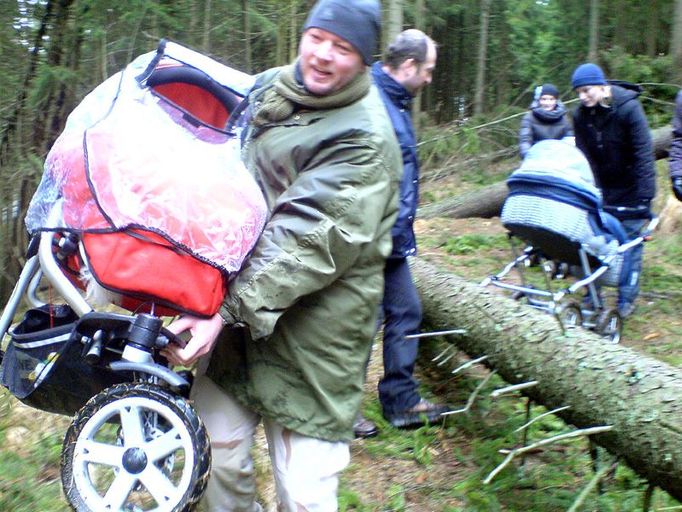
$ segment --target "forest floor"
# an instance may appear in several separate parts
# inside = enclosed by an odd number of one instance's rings
[[[583,439],[568,445],[554,445],[531,454],[524,462],[502,472],[487,486],[481,482],[504,458],[496,450],[520,446],[520,436],[512,432],[525,421],[525,399],[517,396],[503,403],[494,403],[488,399],[478,399],[469,413],[448,418],[442,425],[411,431],[398,431],[383,422],[376,398],[376,383],[382,374],[380,339],[375,346],[365,397],[366,414],[381,424],[382,432],[377,439],[357,440],[353,443],[353,464],[344,477],[344,487],[357,495],[348,510],[377,511],[511,511],[567,511],[593,476],[587,442]],[[678,314],[682,307],[682,276],[679,270],[680,258],[671,251],[671,246],[682,247],[682,238],[679,234],[666,240],[653,240],[647,244],[643,288],[636,314],[626,321],[622,345],[677,366],[682,365],[682,320]],[[499,271],[511,258],[505,232],[498,219],[436,219],[418,222],[422,257],[474,282],[479,282],[490,273]],[[466,377],[454,379],[446,373],[468,359],[464,354],[459,354],[440,371],[430,359],[422,358],[417,371],[426,395],[459,408],[464,407],[473,389],[488,373],[484,370],[470,371]],[[594,491],[577,511],[629,511],[642,510],[646,485],[626,468],[620,467],[614,478],[606,484],[600,497]],[[555,417],[530,434],[531,442],[572,429]],[[654,497],[649,510],[682,510],[682,506],[661,490]],[[488,392],[505,384],[494,380],[483,389]],[[533,416],[546,412],[541,406],[533,406]],[[662,285],[657,283],[661,273],[666,276]],[[671,280],[668,271],[677,273]],[[614,293],[605,293],[612,301]]]
[[[382,374],[380,338],[373,347],[363,406],[365,415],[379,424],[379,436],[351,443],[352,462],[342,476],[339,497],[341,511],[374,512],[564,512],[574,505],[595,474],[585,438],[549,446],[528,455],[523,463],[515,461],[486,486],[482,481],[504,459],[497,451],[520,444],[519,434],[513,431],[525,422],[526,400],[518,395],[495,401],[490,398],[490,391],[505,384],[498,378],[491,379],[467,414],[452,415],[440,424],[407,431],[394,429],[383,420],[376,396],[376,384]],[[0,390],[0,509],[15,512],[68,511],[59,484],[59,454],[69,418],[42,413],[21,405],[5,392]],[[682,256],[682,231],[656,237],[646,245],[642,292],[636,313],[626,321],[622,345],[677,366],[682,366]],[[504,230],[498,219],[439,219],[417,221],[420,255],[473,282],[479,282],[488,274],[499,271],[511,257]],[[424,397],[462,408],[487,371],[476,367],[454,377],[448,372],[468,358],[458,353],[443,366],[436,365],[425,350],[417,369]],[[646,483],[622,464],[601,486],[601,492],[591,491],[575,511],[626,512],[643,510],[647,487]],[[274,512],[273,488],[267,462],[266,448],[261,436],[256,453],[260,473],[259,492],[266,511]],[[423,194],[435,200],[446,194],[459,193],[475,185],[454,180],[423,184]],[[531,427],[529,442],[572,429],[551,414]],[[682,505],[660,490],[655,490],[649,500],[649,511],[682,511]],[[533,417],[546,411],[540,406],[531,405]],[[607,453],[600,454],[602,464],[611,462]],[[661,194],[668,194],[667,182],[662,181]]]
[[[514,463],[487,485],[481,482],[504,458],[498,449],[518,447],[521,443],[520,434],[514,432],[526,419],[526,399],[518,395],[496,402],[489,399],[489,392],[504,385],[501,379],[493,378],[487,385],[468,413],[449,417],[441,424],[406,431],[392,428],[382,417],[376,395],[377,383],[382,373],[380,336],[374,346],[365,389],[363,413],[379,425],[380,433],[376,438],[353,441],[351,464],[342,477],[340,497],[341,510],[364,512],[564,512],[576,505],[575,511],[623,512],[642,511],[647,498],[649,511],[682,511],[682,505],[661,490],[654,491],[650,499],[646,495],[648,484],[622,464],[601,486],[601,492],[591,491],[578,506],[578,496],[589,484],[594,474],[593,461],[589,454],[589,444],[583,437],[566,444],[556,444],[532,453],[521,463]],[[682,249],[682,230],[657,234],[646,245],[641,294],[635,314],[625,322],[622,345],[675,366],[682,366]],[[511,261],[511,253],[505,230],[498,219],[437,219],[417,220],[415,228],[419,242],[419,256],[472,282],[479,282]],[[464,407],[476,386],[488,375],[487,370],[479,367],[455,378],[448,372],[469,359],[463,354],[457,354],[443,366],[431,361],[432,351],[424,350],[416,371],[425,397],[459,408]],[[421,186],[423,195],[435,199],[465,192],[477,185],[453,180],[441,180]],[[529,443],[569,431],[573,428],[551,414],[529,430]],[[661,168],[660,192],[654,211],[661,212],[670,191],[665,170]],[[261,490],[272,510],[272,486],[265,484]],[[614,462],[606,452],[600,452],[598,465]],[[615,301],[615,289],[603,289],[607,301]],[[542,406],[531,405],[532,416],[547,412]]]

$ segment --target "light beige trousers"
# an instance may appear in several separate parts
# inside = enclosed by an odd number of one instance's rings
[[[275,481],[279,512],[337,512],[337,493],[339,474],[350,463],[349,443],[325,441],[301,435],[286,429],[269,419],[263,417],[244,407],[206,376],[197,376],[193,385],[191,395],[195,408],[205,424],[211,439],[212,457],[212,469],[206,492],[201,505],[206,512],[259,512],[263,509],[256,501],[255,471],[251,451],[257,426],[262,419]]]

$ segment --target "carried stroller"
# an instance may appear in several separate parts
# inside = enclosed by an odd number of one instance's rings
[[[74,416],[64,439],[61,461],[62,487],[71,506],[77,511],[190,511],[203,494],[210,470],[210,445],[205,428],[188,400],[190,373],[176,373],[158,352],[169,343],[183,343],[163,326],[162,317],[185,312],[201,316],[215,315],[223,300],[229,275],[238,270],[260,234],[267,210],[258,186],[240,162],[238,136],[228,128],[230,116],[253,82],[251,77],[174,43],[162,41],[157,51],[142,56],[92,91],[70,115],[66,127],[47,156],[44,175],[27,213],[26,224],[32,236],[25,266],[0,319],[0,336],[10,335],[0,368],[1,383],[19,400],[40,410]],[[13,329],[9,328],[24,299],[32,306]]]
[[[644,235],[629,241],[623,228],[617,219],[603,210],[600,190],[595,185],[589,164],[583,154],[571,144],[554,140],[545,140],[533,146],[519,168],[508,179],[509,194],[503,206],[501,221],[508,231],[514,259],[497,274],[484,279],[483,285],[489,284],[512,291],[514,298],[527,301],[531,306],[555,314],[563,326],[580,326],[591,329],[607,338],[611,343],[619,343],[622,334],[623,320],[615,307],[608,306],[602,294],[602,287],[618,287],[630,274],[632,249],[643,242],[655,226],[655,219],[650,223]],[[542,271],[541,284],[530,283],[529,267],[537,263]],[[505,280],[513,269],[517,271],[518,281]],[[563,278],[570,274],[578,279],[568,286]]]

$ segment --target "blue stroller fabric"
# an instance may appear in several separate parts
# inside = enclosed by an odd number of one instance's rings
[[[501,217],[502,223],[513,233],[518,232],[529,233],[534,229],[564,237],[575,244],[577,257],[577,248],[583,246],[596,263],[603,264],[608,261],[609,271],[600,279],[603,284],[617,287],[629,274],[630,250],[618,255],[618,247],[629,240],[619,220],[604,211],[601,194],[596,185],[588,162],[580,150],[571,144],[555,140],[545,140],[533,145],[521,165],[508,179],[509,195],[504,205]],[[541,250],[551,255],[553,248],[540,246]]]

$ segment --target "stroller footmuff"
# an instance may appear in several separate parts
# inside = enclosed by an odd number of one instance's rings
[[[525,300],[532,306],[556,315],[563,326],[580,326],[594,330],[615,344],[620,341],[623,321],[616,309],[608,306],[602,294],[602,287],[618,287],[630,274],[631,249],[644,239],[628,240],[623,228],[618,220],[603,210],[601,194],[594,182],[589,164],[580,151],[572,145],[560,141],[548,140],[534,144],[518,170],[514,171],[507,181],[509,193],[502,210],[501,221],[508,231],[514,258],[500,273],[485,280],[483,284],[490,284],[513,291],[515,298]],[[527,268],[530,261],[539,261],[543,275],[540,283],[530,283]],[[563,280],[556,280],[557,276],[564,277],[567,271],[578,280],[568,287]],[[518,271],[518,283],[512,283],[504,280],[513,268]]]
[[[240,162],[238,133],[227,128],[231,113],[252,84],[252,78],[174,43],[162,42],[157,52],[144,55],[90,93],[70,116],[66,127],[47,157],[44,175],[27,213],[26,224],[33,237],[22,273],[0,319],[0,337],[9,331],[9,341],[0,366],[0,381],[17,398],[36,409],[74,416],[64,440],[61,463],[63,488],[70,505],[77,511],[191,511],[204,493],[210,469],[210,446],[206,429],[188,400],[189,382],[182,373],[175,373],[159,351],[170,343],[184,343],[164,327],[163,317],[184,312],[210,317],[220,308],[230,274],[238,270],[260,235],[266,214],[265,203],[257,185]],[[8,329],[24,298],[32,305],[15,328]],[[45,283],[50,289],[47,302],[39,296]],[[115,313],[109,302],[121,307]]]

